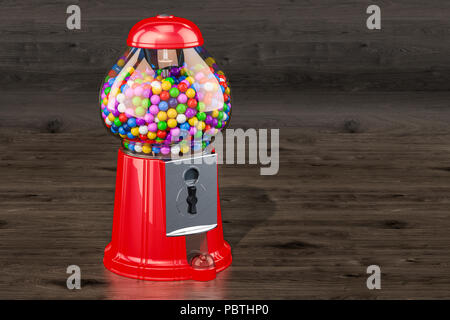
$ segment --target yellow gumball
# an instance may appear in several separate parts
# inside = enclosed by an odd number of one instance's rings
[[[185,153],[189,152],[190,149],[188,145],[184,145],[180,147],[180,151],[183,153]]]
[[[173,128],[177,126],[177,120],[173,119],[169,119],[167,122],[167,124],[169,128]]]
[[[230,89],[228,86],[225,90],[225,93],[229,95],[230,93]]]
[[[142,148],[142,151],[147,154],[151,152],[151,146],[150,148],[149,144],[144,144]]]
[[[114,96],[116,96],[119,92],[120,89],[117,87],[116,87],[112,89],[110,93],[111,94]]]
[[[165,121],[167,118],[167,113],[163,111],[159,111],[161,112],[158,112],[157,117],[160,121]]]
[[[197,127],[198,130],[204,130],[206,125],[204,121],[199,121],[196,127]]]
[[[127,69],[128,73],[132,74],[135,70],[133,67],[130,67]]]
[[[194,98],[195,96],[195,90],[191,88],[189,88],[186,92],[186,96],[190,98]]]
[[[171,88],[171,84],[170,82],[165,80],[165,81],[162,82],[161,86],[163,90],[167,91]]]
[[[103,104],[106,105],[108,104],[108,99],[105,97],[103,100]]]
[[[121,138],[127,138],[127,135],[125,135],[119,134]]]
[[[155,132],[148,132],[147,136],[148,138],[148,139],[152,140],[156,139],[157,135]]]
[[[167,112],[167,116],[172,119],[172,118],[176,118],[177,116],[177,112],[174,108],[170,108]]]
[[[162,76],[160,75],[159,75],[155,78],[160,81],[162,80]]]
[[[195,81],[193,77],[191,76],[190,76],[185,79],[192,85]]]
[[[139,135],[139,127],[135,127],[131,129],[131,131],[132,135],[137,136]]]
[[[195,116],[191,118],[188,120],[188,122],[191,126],[195,126],[198,122],[198,120]]]
[[[125,63],[126,62],[122,59],[119,59],[117,63],[117,64],[119,67],[123,67]]]
[[[115,116],[111,113],[108,115],[108,119],[112,122],[115,120]]]
[[[162,91],[162,90],[160,86],[152,86],[152,90],[153,94],[159,95]]]
[[[219,114],[219,112],[216,108],[215,110],[213,110],[211,115],[213,116],[211,117],[217,118]]]

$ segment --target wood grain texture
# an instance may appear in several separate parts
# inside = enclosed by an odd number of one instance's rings
[[[450,209],[449,128],[450,114],[448,93],[316,94],[283,93],[281,98],[258,92],[237,97],[232,123],[233,127],[280,128],[280,172],[274,176],[259,176],[259,166],[226,165],[220,166],[220,185],[225,237],[232,245],[234,259],[231,268],[219,274],[216,280],[205,283],[189,281],[171,283],[138,281],[119,277],[105,270],[102,264],[103,249],[110,239],[113,210],[117,140],[109,136],[94,117],[99,110],[89,95],[76,99],[76,93],[61,94],[52,98],[28,94],[5,96],[6,106],[11,111],[0,128],[0,298],[69,299],[295,299],[356,298],[373,299],[450,298],[450,233]],[[82,272],[82,290],[70,292],[66,287],[66,267],[72,264],[80,265]],[[370,291],[366,288],[366,266],[380,264],[382,272],[382,290]],[[55,106],[60,106],[63,126],[45,123],[45,117],[56,111]],[[42,111],[41,118],[24,120],[17,117],[34,107]],[[74,110],[83,111],[81,119],[70,115]]]
[[[163,12],[185,17],[197,23],[204,35],[206,46],[229,76],[234,87],[271,88],[275,87],[296,88],[305,90],[386,91],[394,90],[437,91],[450,89],[450,45],[447,40],[450,35],[450,3],[444,0],[422,1],[418,0],[376,1],[382,10],[382,30],[372,32],[366,28],[366,7],[374,1],[364,0],[339,1],[335,0],[298,1],[294,0],[224,1],[192,2],[187,1],[137,0],[131,4],[118,0],[84,1],[46,1],[2,1],[0,15],[0,85],[3,90],[42,90],[56,92],[96,91],[103,76],[124,50],[126,35],[134,23],[141,19]],[[65,22],[67,5],[79,3],[82,11],[82,30],[67,31]]]

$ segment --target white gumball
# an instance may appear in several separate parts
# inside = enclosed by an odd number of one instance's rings
[[[175,155],[179,154],[180,150],[180,147],[178,146],[175,146],[171,147],[171,153]]]
[[[183,114],[178,114],[176,118],[176,119],[178,123],[182,123],[186,122],[186,116]]]
[[[124,113],[126,110],[126,105],[124,103],[120,103],[117,108],[120,113]]]
[[[125,96],[123,93],[121,93],[116,96],[116,100],[120,103],[123,103],[124,102],[126,97]]]
[[[142,152],[142,145],[140,144],[136,144],[134,148],[135,152],[139,152],[138,153]]]
[[[148,129],[147,126],[143,125],[139,127],[139,133],[143,135],[147,134],[148,133]]]

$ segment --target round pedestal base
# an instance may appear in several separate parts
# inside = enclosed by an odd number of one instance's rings
[[[113,256],[110,243],[105,249],[105,253],[103,261],[105,267],[109,270],[119,275],[131,278],[144,280],[163,281],[190,280],[206,281],[214,279],[216,274],[230,266],[232,261],[231,248],[227,242],[224,242],[223,248],[210,254],[214,261],[214,269],[210,268],[202,270],[198,269],[194,269],[191,265],[185,263],[179,266],[174,265],[173,263],[164,265],[162,262],[157,263],[153,262],[143,263],[124,258],[119,255]]]

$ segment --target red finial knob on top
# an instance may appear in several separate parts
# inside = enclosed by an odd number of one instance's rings
[[[204,41],[199,28],[192,22],[186,19],[169,15],[158,15],[158,16],[145,19],[139,22],[133,26],[129,33],[127,41],[127,46],[151,49],[177,49],[194,47],[203,45]]]

